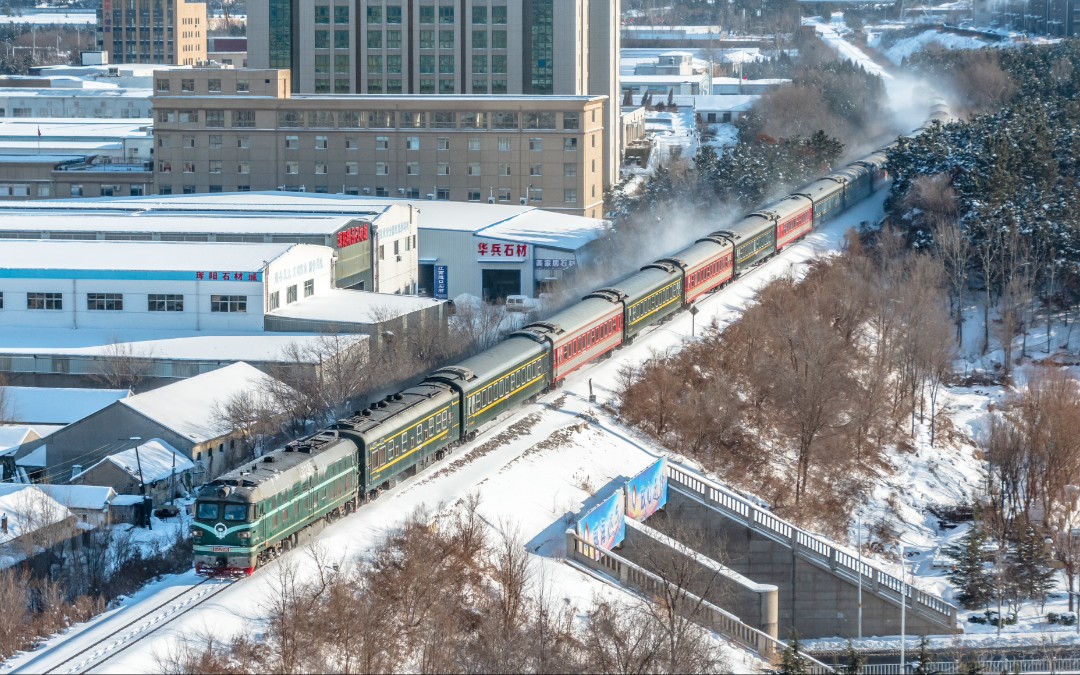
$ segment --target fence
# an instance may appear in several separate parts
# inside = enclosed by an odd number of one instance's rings
[[[792,549],[795,555],[856,583],[861,575],[864,590],[898,604],[905,598],[909,610],[954,632],[957,624],[957,608],[941,599],[903,582],[900,578],[875,567],[803,530],[796,527],[725,488],[702,477],[692,474],[669,461],[668,466],[669,484],[674,484],[696,495],[707,505],[713,507],[748,528]]]
[[[656,575],[614,553],[594,546],[578,537],[573,529],[567,529],[566,534],[566,551],[569,559],[588,568],[605,573],[623,585],[651,594],[661,593],[666,583]],[[701,611],[685,617],[725,636],[740,645],[758,653],[765,660],[775,664],[786,647],[784,643],[755,628],[744,623],[733,615],[685,591],[681,591],[680,595],[687,600],[687,604],[701,609]],[[804,655],[809,664],[808,673],[834,673],[833,669],[811,657]]]
[[[1063,673],[1080,671],[1080,658],[1061,658],[1059,659],[1013,659],[933,662],[925,664],[924,672],[937,673],[944,675],[956,674],[964,672],[973,672],[972,665],[977,664],[980,673]],[[865,675],[900,675],[914,672],[916,666],[909,661],[907,670],[902,669],[900,663],[886,664],[873,664],[863,666],[861,672]]]

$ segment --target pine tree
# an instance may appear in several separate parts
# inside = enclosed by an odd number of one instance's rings
[[[842,667],[841,672],[847,675],[861,675],[866,664],[867,658],[856,650],[849,639],[846,646],[845,655],[846,662]]]
[[[985,606],[995,597],[993,581],[985,565],[990,561],[990,557],[983,547],[986,541],[986,535],[977,524],[973,524],[958,544],[948,547],[945,553],[956,561],[956,565],[948,575],[949,580],[957,589],[957,599],[966,608],[976,608]]]
[[[674,105],[673,95],[674,96],[673,88],[669,88],[667,99],[667,107],[670,108]]]
[[[1033,600],[1042,606],[1055,583],[1055,575],[1051,565],[1051,552],[1038,531],[1028,523],[1020,527],[1017,540],[1012,572],[1020,597]]]
[[[624,94],[624,97],[622,102],[622,106],[626,106],[628,107],[633,105],[632,96],[632,89],[627,89]]]
[[[778,672],[782,675],[808,675],[809,671],[808,665],[805,658],[802,653],[800,644],[797,635],[793,635],[782,655],[782,660],[780,669]]]
[[[938,672],[931,668],[931,656],[928,649],[928,640],[924,635],[920,640],[916,663],[914,671],[914,675],[933,675]]]

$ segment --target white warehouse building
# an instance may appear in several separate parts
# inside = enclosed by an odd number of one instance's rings
[[[331,293],[333,286],[334,250],[330,247],[304,244],[183,242],[15,240],[0,245],[0,323],[8,327],[80,329],[157,329],[211,331],[263,331],[265,314],[312,296]]]

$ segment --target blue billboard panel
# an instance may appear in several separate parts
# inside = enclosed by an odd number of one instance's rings
[[[448,298],[448,266],[442,265],[436,265],[434,269],[435,276],[434,285],[434,298],[444,300]]]
[[[606,550],[610,550],[621,543],[625,535],[624,504],[625,499],[623,489],[619,488],[611,496],[580,518],[577,524],[577,534],[583,540],[592,545]]]
[[[626,500],[626,515],[639,522],[643,521],[665,505],[668,497],[668,484],[666,458],[662,458],[638,474],[625,484]]]

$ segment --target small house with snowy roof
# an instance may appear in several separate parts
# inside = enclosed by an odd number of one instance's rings
[[[154,438],[140,443],[134,447],[108,455],[84,471],[72,477],[72,485],[62,487],[97,486],[113,490],[117,494],[151,496],[156,507],[189,490],[192,485],[192,473],[195,468],[195,463],[163,440]]]
[[[175,450],[194,464],[191,479],[196,486],[229,470],[247,456],[242,429],[229,428],[215,413],[231,399],[239,394],[258,395],[271,385],[271,378],[249,364],[239,362],[146,392],[120,399],[90,415],[39,440],[21,445],[16,458],[16,464],[31,456],[39,457],[40,468],[35,467],[31,475],[36,482],[67,483],[104,459],[154,439]],[[126,492],[110,482],[119,494]]]

